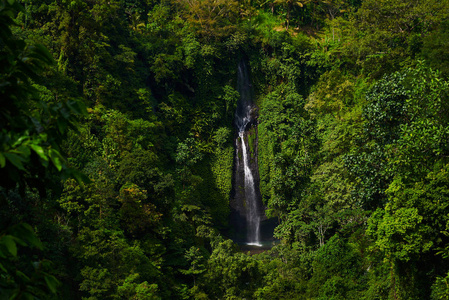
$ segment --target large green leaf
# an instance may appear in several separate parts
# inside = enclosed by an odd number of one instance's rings
[[[6,163],[6,161],[5,157],[1,152],[0,154],[0,166],[1,168],[5,167]]]
[[[63,166],[63,159],[61,155],[58,151],[54,149],[50,149],[49,151],[49,155],[51,160],[58,171],[61,171]]]
[[[19,169],[24,171],[25,169],[22,163],[23,162],[23,158],[16,154],[10,153],[4,153],[4,155],[9,162],[10,162]]]
[[[28,276],[24,273],[20,271],[16,271],[16,275],[25,282],[30,282],[31,280],[29,276]]]
[[[10,235],[4,235],[0,240],[0,244],[4,245],[10,254],[15,257],[17,256],[17,246],[14,237]]]
[[[68,175],[72,177],[82,186],[85,184],[91,183],[91,181],[88,176],[87,176],[83,173],[75,169],[71,168],[70,167],[67,171]]]
[[[15,226],[12,232],[14,233],[15,237],[20,237],[21,240],[25,241],[28,245],[32,247],[36,247],[38,249],[43,249],[43,246],[32,227],[28,224],[26,223],[22,223],[16,226]],[[16,242],[18,242],[19,244],[19,242],[16,238]]]
[[[52,293],[56,293],[57,292],[57,288],[59,284],[59,282],[54,276],[50,275],[45,275],[45,280],[48,287]]]
[[[39,145],[35,144],[31,144],[30,146],[36,153],[37,154],[43,159],[43,160],[48,161],[48,158],[46,154],[45,155],[45,150]]]

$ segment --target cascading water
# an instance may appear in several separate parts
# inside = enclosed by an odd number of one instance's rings
[[[241,139],[243,162],[244,166],[244,185],[246,205],[247,234],[247,245],[260,245],[260,215],[257,203],[257,195],[256,195],[254,178],[251,170],[249,166],[248,154],[246,146],[244,131],[239,131],[239,138]]]
[[[260,193],[258,187],[257,155],[254,150],[255,144],[249,144],[258,138],[250,140],[248,137],[253,134],[258,134],[255,128],[254,107],[252,100],[252,89],[248,70],[245,61],[242,59],[239,64],[238,69],[238,89],[240,96],[235,115],[235,124],[238,131],[238,136],[236,139],[236,149],[234,181],[234,196],[231,200],[231,207],[233,211],[234,224],[237,224],[237,230],[240,234],[239,240],[245,244],[260,246],[260,224],[263,213],[261,206]],[[241,233],[246,233],[244,238]]]

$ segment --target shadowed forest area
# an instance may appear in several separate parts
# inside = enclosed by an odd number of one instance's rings
[[[23,0],[0,0],[0,299],[141,299],[449,299],[449,1],[443,0]],[[251,256],[230,240],[230,194],[232,190],[236,107],[240,96],[237,87],[237,66],[243,58],[248,64],[257,111],[259,186],[267,217],[279,220],[273,235],[280,242],[271,249]]]

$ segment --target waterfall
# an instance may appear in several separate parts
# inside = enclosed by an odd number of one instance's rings
[[[257,200],[257,195],[255,189],[255,184],[253,175],[251,170],[249,166],[249,162],[247,149],[245,140],[244,131],[239,131],[239,138],[241,139],[244,173],[244,187],[245,193],[246,207],[247,233],[247,244],[252,245],[259,245],[260,239],[260,217]]]
[[[237,86],[240,96],[235,115],[235,124],[239,134],[236,138],[236,147],[234,189],[234,199],[231,199],[231,205],[235,212],[235,223],[240,225],[239,232],[247,232],[243,242],[248,245],[252,245],[261,246],[260,241],[260,226],[262,211],[261,206],[260,193],[258,190],[258,176],[256,154],[255,152],[251,158],[251,147],[255,148],[254,144],[250,145],[249,135],[258,133],[255,129],[254,106],[252,98],[252,88],[248,70],[245,61],[242,59],[239,64],[238,71]]]

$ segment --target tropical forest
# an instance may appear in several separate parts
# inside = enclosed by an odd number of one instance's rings
[[[0,299],[34,300],[181,299],[231,299],[390,300],[449,299],[449,0],[0,0]]]

